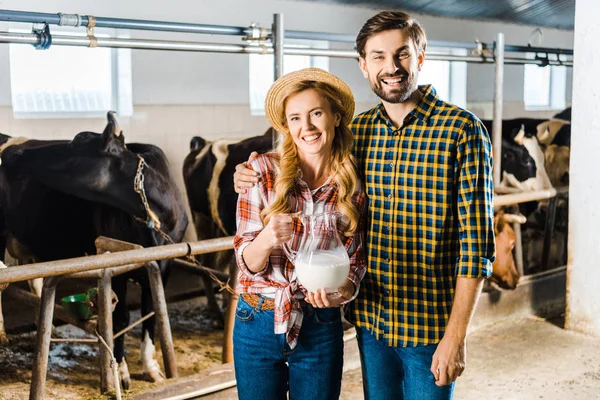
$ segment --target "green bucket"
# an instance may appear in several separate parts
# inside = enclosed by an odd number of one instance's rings
[[[61,304],[65,310],[79,319],[85,320],[90,319],[94,317],[94,313],[90,307],[90,290],[88,293],[84,293],[67,296],[61,298]]]

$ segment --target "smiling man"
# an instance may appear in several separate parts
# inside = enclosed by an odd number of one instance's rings
[[[432,86],[417,87],[418,74],[424,62],[427,42],[424,30],[416,20],[402,12],[382,12],[368,20],[356,38],[360,67],[371,88],[382,99],[380,104],[356,117],[351,125],[355,138],[355,152],[368,194],[370,222],[367,238],[367,272],[357,299],[352,304],[348,317],[356,326],[362,366],[364,391],[366,399],[452,399],[455,380],[465,369],[467,328],[474,310],[483,280],[491,275],[494,257],[493,204],[491,145],[488,135],[480,121],[472,113],[440,100]]]

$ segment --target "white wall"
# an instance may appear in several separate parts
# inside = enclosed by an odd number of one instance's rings
[[[567,269],[567,302],[566,325],[568,329],[600,335],[600,252],[600,214],[598,206],[598,200],[600,196],[600,186],[598,185],[597,158],[600,151],[600,81],[597,76],[600,69],[600,55],[597,44],[600,39],[600,23],[597,17],[600,5],[596,0],[578,0],[576,5],[575,28],[575,52],[576,72],[573,83],[573,91],[574,95],[571,148],[569,219],[569,253]]]

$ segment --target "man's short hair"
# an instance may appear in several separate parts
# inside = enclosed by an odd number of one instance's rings
[[[406,13],[398,11],[383,11],[370,18],[363,26],[357,36],[356,41],[356,49],[360,56],[365,59],[365,47],[368,39],[377,34],[385,31],[399,29],[405,32],[412,41],[417,52],[426,51],[427,41],[425,31],[418,21]]]

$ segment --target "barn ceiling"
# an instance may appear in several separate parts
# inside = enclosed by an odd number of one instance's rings
[[[363,6],[372,8],[397,10],[446,17],[462,18],[480,20],[492,20],[544,27],[574,30],[575,0],[308,0],[310,1],[336,3]]]

